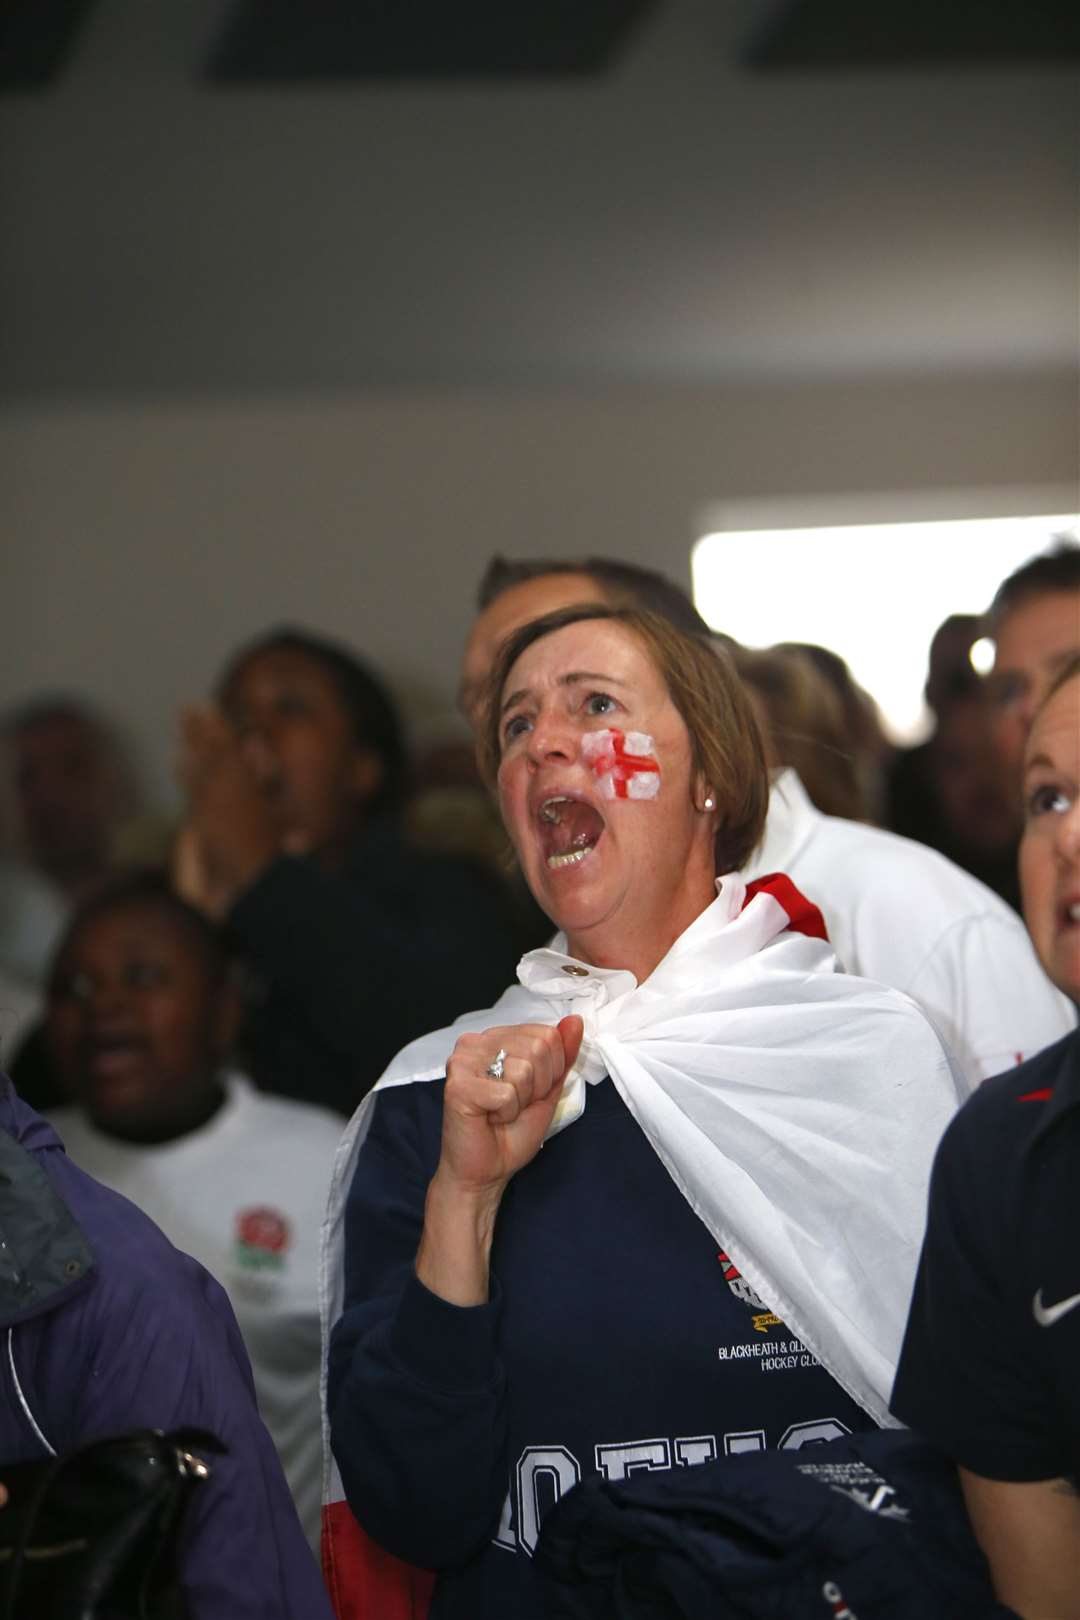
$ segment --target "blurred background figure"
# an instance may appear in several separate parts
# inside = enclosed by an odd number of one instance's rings
[[[521,954],[546,942],[552,930],[520,880],[505,831],[494,803],[479,774],[474,747],[468,737],[457,735],[431,741],[416,753],[413,769],[413,785],[404,812],[404,833],[408,846],[421,853],[471,863],[496,883],[507,899],[517,949]]]
[[[914,748],[898,750],[889,772],[886,823],[893,831],[936,848],[1019,909],[1016,851],[1019,822],[1018,804],[1002,774],[995,753],[991,709],[985,682],[972,664],[972,649],[984,634],[983,621],[975,615],[956,614],[943,621],[931,643],[925,697],[936,727],[928,740]]]
[[[765,742],[770,768],[793,767],[815,806],[825,814],[861,821],[872,821],[875,812],[867,793],[864,775],[858,769],[844,704],[835,686],[825,677],[808,653],[794,648],[749,649],[733,644],[731,650],[737,671],[750,692]]]
[[[81,700],[65,696],[44,698],[30,703],[10,716],[6,728],[11,751],[14,794],[20,842],[28,863],[49,881],[68,903],[77,904],[114,868],[117,829],[135,812],[136,796],[131,764],[114,731]]]
[[[148,815],[141,804],[132,759],[117,730],[82,699],[69,695],[52,695],[31,700],[8,714],[3,726],[12,849],[0,864],[0,964],[20,981],[39,983],[70,911],[123,863],[164,855],[165,839],[161,824]]]
[[[1013,804],[1017,806],[1017,837],[1019,833],[1019,809],[1024,753],[1033,716],[1055,676],[1080,649],[1080,544],[1062,537],[1053,547],[1028,561],[1001,583],[988,610],[985,632],[994,642],[994,664],[986,683],[993,711],[992,729],[1001,780]]]
[[[398,714],[382,682],[348,649],[303,630],[282,627],[246,646],[229,662],[218,686],[218,704],[189,712],[183,721],[183,778],[190,804],[177,846],[176,881],[181,893],[208,916],[224,923],[252,978],[240,1043],[256,1084],[349,1114],[403,1044],[468,1007],[488,1002],[513,970],[519,953],[512,910],[500,881],[476,861],[433,856],[408,845],[401,824],[410,774]]]
[[[894,750],[884,730],[875,701],[855,679],[845,659],[829,648],[814,643],[790,642],[777,644],[777,651],[795,653],[808,660],[831,687],[840,703],[855,777],[858,801],[864,807],[865,819],[881,822],[885,791],[884,780]]]
[[[252,1364],[260,1411],[273,1439],[309,1541],[317,1550],[321,1501],[320,1338],[317,1286],[318,1237],[340,1125],[337,1115],[307,1105],[263,1095],[227,1064],[240,1009],[218,932],[153,875],[131,875],[115,881],[86,902],[62,942],[49,982],[46,1036],[53,1064],[70,1104],[50,1116],[72,1160],[98,1181],[131,1199],[180,1249],[194,1257],[222,1284],[231,1299]]]
[[[0,966],[0,1069],[9,1070],[13,1057],[23,1040],[33,1028],[40,1014],[42,999],[39,991]],[[0,868],[0,886],[3,880]]]

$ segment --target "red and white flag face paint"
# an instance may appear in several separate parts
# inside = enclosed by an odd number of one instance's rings
[[[623,732],[616,728],[584,733],[581,744],[581,755],[596,776],[602,795],[608,799],[653,799],[658,795],[661,783],[660,767],[656,756],[652,736],[638,732]]]

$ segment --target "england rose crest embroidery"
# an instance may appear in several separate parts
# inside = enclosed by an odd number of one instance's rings
[[[291,1239],[289,1223],[279,1211],[265,1205],[237,1212],[234,1255],[238,1264],[246,1269],[261,1271],[282,1271]]]

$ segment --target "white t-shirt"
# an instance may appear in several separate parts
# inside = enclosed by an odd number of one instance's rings
[[[333,1161],[343,1123],[327,1110],[259,1093],[243,1076],[226,1075],[226,1101],[208,1125],[166,1145],[142,1146],[120,1141],[97,1130],[81,1110],[65,1108],[49,1116],[74,1163],[104,1184],[124,1195],[155,1221],[175,1246],[194,1257],[223,1285],[231,1300],[251,1359],[260,1411],[276,1446],[304,1528],[314,1548],[318,1547],[322,1476],[318,1281],[319,1239]]]
[[[957,1060],[969,1087],[1033,1055],[1076,1027],[1075,1011],[1044,975],[1020,918],[984,884],[932,849],[884,830],[821,814],[811,802],[794,770],[785,769],[774,779],[764,840],[742,873],[747,880],[773,872],[786,872],[805,896],[820,908],[840,964],[848,971],[904,991],[922,1006]]]

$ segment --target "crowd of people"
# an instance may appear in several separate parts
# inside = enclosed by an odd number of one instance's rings
[[[19,836],[0,865],[0,1009],[7,1015],[0,1179],[11,1274],[0,1275],[5,1399],[0,1469],[141,1425],[205,1429],[223,1445],[181,1529],[181,1567],[194,1620],[265,1616],[451,1620],[591,1614],[548,1557],[571,1502],[649,1474],[670,1508],[692,1468],[697,1518],[737,1488],[740,1456],[835,1448],[905,1423],[957,1468],[968,1519],[957,1509],[956,1561],[986,1559],[985,1598],[1029,1620],[1080,1618],[1080,1408],[1069,1371],[1080,1348],[1080,1282],[1071,1245],[1080,1036],[1080,546],[1061,540],[1004,581],[986,615],[948,619],[930,650],[931,741],[906,753],[890,747],[872,702],[834,652],[805,643],[749,650],[705,625],[683,590],[653,572],[607,558],[493,559],[479,586],[458,687],[476,755],[416,762],[387,688],[357,653],[306,628],[271,629],[229,655],[211,697],[179,718],[183,814],[175,826],[142,812],[118,737],[88,705],[68,696],[26,702],[3,726]],[[994,640],[993,671],[979,676],[969,655],[978,636]]]

